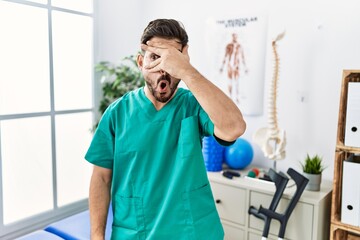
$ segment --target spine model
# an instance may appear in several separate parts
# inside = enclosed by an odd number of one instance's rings
[[[272,48],[275,60],[273,76],[270,86],[268,96],[268,104],[267,106],[268,110],[268,114],[267,127],[259,128],[255,133],[253,138],[255,143],[259,145],[264,154],[264,156],[272,160],[281,160],[285,158],[285,154],[286,138],[285,131],[278,128],[277,109],[277,95],[279,72],[279,68],[280,60],[277,51],[277,42],[281,40],[284,36],[285,32],[283,32],[276,37],[272,42]]]

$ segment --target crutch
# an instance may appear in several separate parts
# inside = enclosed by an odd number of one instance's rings
[[[275,183],[276,189],[274,196],[270,204],[269,208],[273,211],[275,211],[276,207],[277,207],[283,193],[289,180],[289,179],[285,174],[281,172],[277,173],[276,171],[271,168],[270,168],[267,175],[268,175],[271,181]],[[263,231],[262,238],[262,240],[266,240],[268,236],[271,220],[272,219],[268,217],[264,214],[259,212],[254,206],[250,206],[249,210],[248,212],[256,217],[261,219],[264,220],[265,224]]]
[[[281,214],[276,212],[275,209],[267,208],[260,207],[257,213],[258,215],[261,214],[265,216],[265,220],[270,222],[267,225],[265,221],[265,223],[262,240],[266,240],[269,232],[271,218],[277,220],[280,222],[280,227],[278,235],[278,240],[283,240],[284,238],[286,228],[289,218],[301,196],[309,180],[305,177],[290,167],[287,172],[289,176],[293,179],[296,185],[296,191],[289,203],[284,213]],[[253,214],[252,212],[257,212],[253,210],[250,212],[251,206],[249,212]],[[279,201],[277,198],[280,196],[273,196]]]

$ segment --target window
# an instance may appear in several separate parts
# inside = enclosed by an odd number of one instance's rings
[[[0,238],[8,239],[38,226],[43,226],[57,219],[86,208],[91,171],[91,167],[83,158],[92,136],[91,130],[94,116],[93,95],[93,0],[16,0],[12,1],[0,0],[0,148]]]

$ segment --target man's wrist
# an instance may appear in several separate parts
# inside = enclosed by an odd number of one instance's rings
[[[180,79],[183,80],[187,85],[188,81],[190,81],[196,79],[197,79],[201,76],[203,76],[194,68],[190,68],[192,69],[189,69],[185,71],[184,72],[183,77]]]

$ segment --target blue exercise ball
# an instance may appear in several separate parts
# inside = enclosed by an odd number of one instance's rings
[[[235,169],[243,169],[247,167],[252,161],[254,153],[251,144],[246,140],[242,138],[238,138],[234,144],[228,147],[226,147],[224,154],[224,160],[225,162],[230,168]]]

